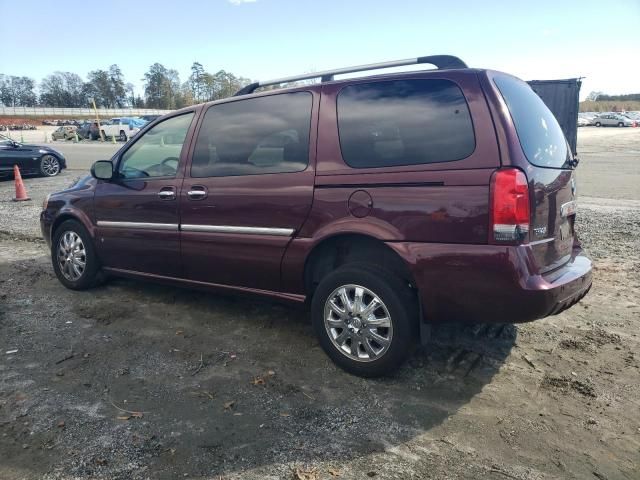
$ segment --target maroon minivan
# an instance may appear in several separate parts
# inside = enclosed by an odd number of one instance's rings
[[[576,211],[575,159],[554,116],[525,82],[504,73],[469,68],[455,56],[431,56],[304,75],[251,84],[231,98],[179,110],[153,121],[109,160],[95,162],[90,175],[69,189],[49,196],[41,216],[42,233],[51,247],[53,266],[60,281],[68,288],[85,290],[109,274],[221,291],[247,292],[294,302],[309,302],[315,331],[324,350],[342,368],[359,375],[375,377],[399,367],[416,338],[425,338],[431,323],[451,321],[488,322],[525,322],[558,313],[579,301],[591,287],[591,262],[583,253],[574,230]],[[336,80],[333,75],[417,63],[430,63],[438,69]],[[320,83],[255,93],[256,88],[312,78],[321,78]]]

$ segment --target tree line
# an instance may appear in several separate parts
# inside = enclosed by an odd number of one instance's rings
[[[207,72],[201,63],[194,62],[188,79],[183,84],[177,71],[158,63],[151,65],[143,77],[144,97],[135,94],[133,84],[127,82],[119,66],[115,64],[104,70],[95,70],[88,73],[86,81],[76,73],[57,71],[43,78],[39,84],[29,77],[0,74],[0,104],[6,106],[29,107],[33,106],[64,107],[89,107],[91,100],[95,101],[97,107],[114,108],[134,107],[140,108],[175,109],[198,103],[220,99],[233,95],[237,90],[250,83],[249,79],[237,76],[224,70],[213,73]]]
[[[608,95],[602,92],[598,91],[592,91],[586,98],[587,101],[596,101],[601,102],[610,101],[640,101],[640,93],[629,94],[617,95]]]

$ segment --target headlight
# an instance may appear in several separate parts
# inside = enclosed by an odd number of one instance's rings
[[[50,197],[50,194],[48,194],[45,198],[42,205],[42,210],[46,210],[48,206],[48,202]]]

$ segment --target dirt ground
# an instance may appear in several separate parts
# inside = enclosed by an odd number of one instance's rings
[[[12,181],[0,183],[0,479],[366,479],[370,478],[561,479],[639,479],[640,467],[640,129],[593,129],[581,129],[579,145],[582,161],[578,169],[578,232],[595,265],[594,286],[586,299],[558,316],[524,325],[451,325],[434,328],[432,343],[418,350],[395,377],[369,381],[345,374],[329,361],[314,338],[307,311],[251,299],[227,297],[120,279],[88,292],[66,291],[55,278],[36,223],[39,206],[47,192],[65,187],[79,172],[67,171],[56,179],[26,179],[32,204],[12,204]]]

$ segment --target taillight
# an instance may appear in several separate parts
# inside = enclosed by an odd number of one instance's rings
[[[491,180],[490,202],[491,210],[490,214],[492,235],[495,243],[504,243],[523,242],[528,240],[528,236],[530,221],[530,202],[528,185],[526,175],[520,170],[513,168],[506,168],[495,171]]]

